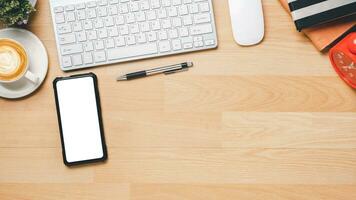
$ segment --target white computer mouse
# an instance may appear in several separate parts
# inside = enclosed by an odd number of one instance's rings
[[[261,42],[264,36],[264,20],[263,9],[261,0],[229,0],[229,5],[232,25],[234,38],[236,42],[240,45],[244,46],[248,46],[257,44]]]

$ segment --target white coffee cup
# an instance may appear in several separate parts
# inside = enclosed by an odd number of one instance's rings
[[[18,42],[14,40],[6,38],[0,38],[0,83],[12,83],[17,81],[22,78],[26,78],[34,84],[38,84],[38,77],[29,70],[29,58],[27,53],[24,47]]]

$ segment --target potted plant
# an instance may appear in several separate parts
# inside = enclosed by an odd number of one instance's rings
[[[34,7],[36,3],[36,0],[0,0],[0,23],[6,26],[20,25],[27,24],[30,14],[35,11]]]

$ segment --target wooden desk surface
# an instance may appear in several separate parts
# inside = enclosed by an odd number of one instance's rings
[[[193,200],[274,199],[337,200],[356,199],[356,93],[348,87],[336,76],[326,56],[317,52],[307,38],[296,31],[289,17],[276,0],[264,0],[266,20],[266,37],[262,44],[254,47],[244,48],[237,46],[232,39],[227,0],[214,0],[220,48],[214,50],[146,60],[84,70],[76,73],[94,72],[98,75],[105,130],[109,154],[108,163],[70,169],[63,165],[52,86],[52,80],[57,76],[73,74],[60,72],[49,10],[48,1],[42,0],[29,28],[42,39],[48,51],[50,60],[49,70],[45,83],[32,97],[14,101],[0,99],[0,199],[86,199],[155,200]],[[130,82],[115,82],[115,78],[119,73],[153,66],[179,62],[193,60],[196,66],[188,72],[169,76],[158,76]]]

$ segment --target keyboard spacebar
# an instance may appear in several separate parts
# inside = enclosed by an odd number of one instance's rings
[[[154,54],[158,53],[158,49],[156,43],[151,43],[149,44],[139,45],[133,46],[129,46],[113,49],[111,49],[107,50],[107,55],[109,60],[115,60],[128,58],[132,57],[136,57]]]

